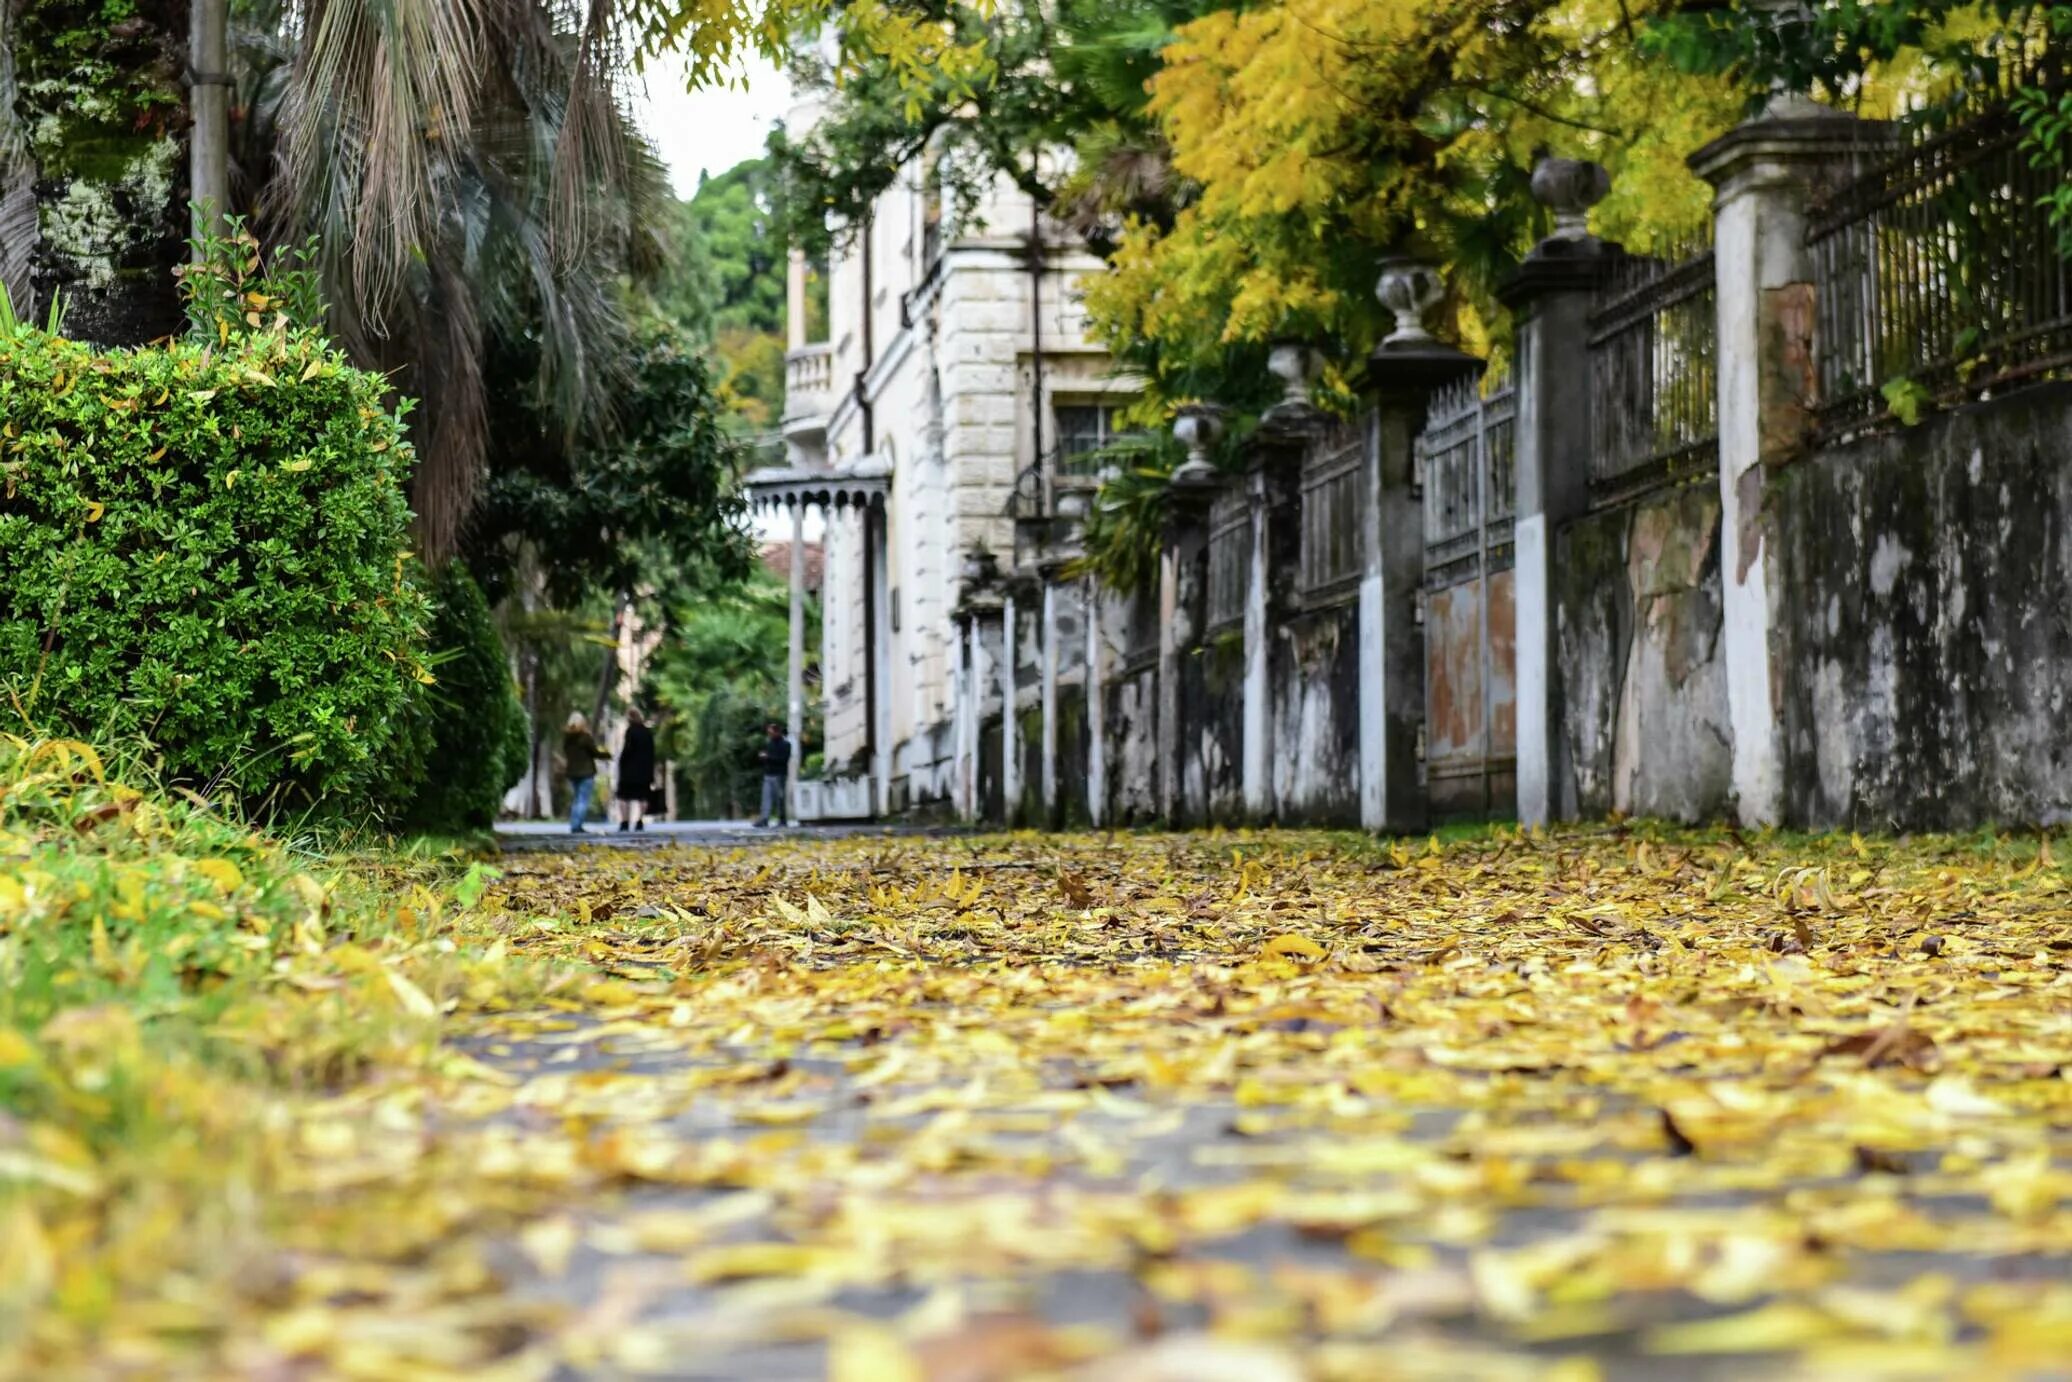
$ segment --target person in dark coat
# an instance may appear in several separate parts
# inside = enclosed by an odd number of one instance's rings
[[[637,706],[627,712],[628,722],[623,734],[618,761],[616,791],[620,817],[619,831],[644,831],[644,817],[653,785],[655,768],[655,737]]]
[[[767,737],[759,753],[763,776],[762,787],[761,813],[755,821],[756,826],[783,825],[786,817],[788,777],[793,746],[784,735],[782,726],[774,722],[767,725]]]

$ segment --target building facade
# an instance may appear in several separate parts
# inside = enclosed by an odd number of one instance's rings
[[[749,477],[754,503],[787,511],[802,538],[816,510],[825,526],[821,666],[825,734],[820,771],[797,784],[794,809],[809,820],[971,810],[972,773],[959,770],[960,748],[1000,706],[999,677],[974,675],[974,663],[1000,657],[1013,641],[982,607],[1005,596],[995,575],[1017,569],[1017,511],[1029,516],[1087,476],[1084,458],[1113,432],[1115,407],[1134,392],[1089,337],[1075,285],[1101,263],[1006,181],[952,227],[918,161],[876,203],[866,224],[848,228],[826,267],[826,339],[808,339],[808,264],[796,256],[791,266],[785,462]],[[804,690],[794,657],[793,720],[802,723]]]

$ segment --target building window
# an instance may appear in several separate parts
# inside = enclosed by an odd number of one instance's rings
[[[1092,476],[1098,467],[1095,458],[1100,450],[1126,435],[1117,424],[1117,408],[1104,404],[1065,404],[1054,407],[1056,430],[1056,474],[1070,476]]]

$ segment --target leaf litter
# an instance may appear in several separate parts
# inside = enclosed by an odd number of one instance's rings
[[[277,1146],[256,1186],[266,1222],[228,1293],[130,1285],[119,1329],[39,1334],[48,1367],[296,1376],[974,1379],[2040,1375],[2072,1353],[2072,906],[2048,847],[1732,836],[1619,829],[1393,844],[1289,834],[857,840],[527,856],[484,881],[451,936],[462,967],[434,982],[371,959],[386,1004],[407,1019],[439,1018],[437,1047],[337,1087],[272,1097]],[[35,1290],[61,1316],[62,1246],[0,1247],[0,1290]],[[356,970],[330,947],[321,966],[288,960],[284,983]],[[58,1185],[91,1169],[32,1152]]]

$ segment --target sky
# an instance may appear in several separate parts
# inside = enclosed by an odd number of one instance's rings
[[[765,59],[756,55],[745,60],[733,86],[687,91],[682,58],[671,55],[652,63],[646,73],[647,96],[635,106],[644,128],[652,135],[668,168],[677,195],[688,198],[696,189],[701,173],[716,174],[761,153],[772,123],[783,116],[791,100],[788,79]]]

